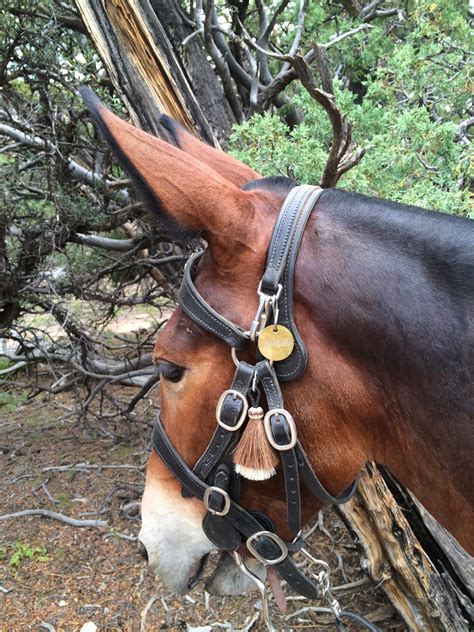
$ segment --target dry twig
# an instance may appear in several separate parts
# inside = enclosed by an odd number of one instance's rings
[[[109,524],[105,521],[97,520],[84,520],[72,518],[63,514],[43,509],[32,509],[28,510],[25,510],[9,514],[0,515],[0,520],[4,520],[9,519],[26,516],[35,516],[37,515],[57,520],[76,527],[105,527]]]

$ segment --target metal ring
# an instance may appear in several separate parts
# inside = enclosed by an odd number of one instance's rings
[[[237,357],[237,350],[233,347],[231,347],[231,356],[234,363],[237,368],[239,365],[239,361]]]
[[[209,486],[204,493],[203,502],[206,508],[211,514],[219,516],[224,516],[229,512],[231,505],[231,500],[229,494],[224,490],[216,486]],[[215,510],[209,507],[209,500],[212,493],[220,493],[224,500],[224,507],[221,511]]]
[[[288,548],[284,541],[277,535],[269,531],[260,531],[250,536],[246,541],[246,545],[251,554],[258,560],[267,565],[274,565],[283,561],[288,556]],[[262,536],[267,537],[279,546],[281,553],[276,559],[268,560],[261,555],[254,547],[253,543],[256,538]]]
[[[235,431],[239,429],[243,424],[246,418],[249,406],[246,398],[243,394],[236,390],[228,389],[223,392],[220,397],[217,404],[216,411],[216,418],[218,425],[226,430],[231,431]],[[223,405],[225,400],[228,395],[230,395],[241,400],[243,405],[243,409],[236,424],[232,426],[227,424],[221,420],[221,414]]]
[[[270,409],[265,415],[264,420],[264,426],[267,438],[272,447],[278,451],[284,451],[292,449],[296,445],[297,439],[297,431],[295,422],[291,414],[287,410],[280,408]],[[276,414],[279,414],[283,416],[287,422],[290,430],[290,440],[288,444],[280,445],[274,439],[271,427],[271,417]]]
[[[324,560],[319,559],[314,557],[307,549],[303,547],[303,548],[300,549],[300,552],[306,559],[314,564],[321,566],[325,572],[329,575],[330,571],[330,567],[328,563]]]

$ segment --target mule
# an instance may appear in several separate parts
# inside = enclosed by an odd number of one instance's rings
[[[474,244],[472,223],[468,220],[340,190],[323,190],[306,228],[295,268],[294,309],[296,324],[308,350],[307,368],[299,379],[282,385],[286,406],[294,414],[300,440],[320,480],[333,495],[347,487],[369,459],[386,466],[457,539],[469,552],[474,554],[472,464],[472,312],[474,292]],[[186,241],[200,235],[208,242],[208,250],[200,259],[195,284],[201,295],[218,312],[247,331],[257,308],[256,289],[264,268],[266,253],[278,211],[295,182],[285,177],[265,178],[232,157],[204,144],[166,116],[160,118],[174,144],[167,143],[119,119],[89,92],[82,93],[92,115],[123,167],[131,176],[152,214],[172,238]],[[155,343],[154,359],[161,374],[161,418],[173,445],[191,468],[205,450],[215,428],[215,407],[220,395],[230,385],[235,368],[227,345],[192,321],[178,306]],[[173,589],[185,592],[203,557],[215,548],[201,528],[206,509],[200,500],[182,497],[180,484],[153,450],[148,462],[139,539],[152,569]],[[284,488],[280,474],[264,482],[243,481],[241,504],[266,513],[281,536],[289,538],[285,517]],[[307,522],[322,505],[302,489],[303,522]],[[252,358],[248,349],[241,356]]]

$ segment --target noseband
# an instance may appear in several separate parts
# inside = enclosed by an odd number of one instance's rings
[[[193,469],[189,468],[172,445],[159,416],[153,434],[153,446],[164,463],[182,484],[182,495],[201,499],[208,510],[202,525],[207,536],[219,549],[234,552],[244,541],[250,554],[264,564],[273,566],[294,590],[308,598],[326,597],[335,616],[338,629],[342,629],[341,618],[352,618],[373,631],[378,629],[358,615],[341,609],[330,593],[327,567],[314,576],[315,582],[305,576],[291,559],[290,554],[300,551],[312,562],[320,563],[305,550],[301,530],[300,480],[324,504],[340,504],[349,500],[355,492],[355,482],[339,496],[332,496],[318,479],[298,438],[296,425],[291,415],[285,408],[279,382],[290,381],[300,376],[306,367],[307,353],[293,319],[293,279],[296,260],[306,224],[322,192],[319,187],[305,185],[293,188],[285,199],[274,228],[267,254],[265,270],[257,290],[259,299],[258,309],[249,330],[245,331],[215,311],[197,291],[193,280],[198,261],[206,250],[193,254],[187,263],[179,296],[180,306],[190,319],[202,328],[218,337],[230,346],[236,369],[232,386],[220,396],[216,411],[217,426],[209,444]],[[239,505],[240,479],[233,466],[231,456],[241,436],[248,406],[259,386],[265,395],[268,411],[265,416],[265,431],[269,442],[280,456],[285,484],[288,526],[294,537],[287,543],[276,534],[269,518],[260,512],[246,510]],[[271,319],[275,330],[280,326],[288,329],[294,340],[293,350],[285,359],[273,362],[265,358],[258,352],[255,366],[238,360],[237,353],[247,342],[256,342]]]

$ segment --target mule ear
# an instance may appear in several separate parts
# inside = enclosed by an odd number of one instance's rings
[[[172,139],[175,145],[185,152],[197,158],[209,166],[224,177],[239,187],[248,182],[253,180],[260,179],[262,176],[250,167],[222,151],[215,148],[201,141],[189,132],[177,122],[168,116],[164,114],[160,118],[160,123],[166,130]]]
[[[252,231],[254,213],[252,193],[242,191],[234,184],[207,165],[176,147],[126,122],[107,109],[89,88],[81,88],[81,94],[91,114],[122,166],[132,177],[148,208],[157,218],[164,229],[173,239],[185,239],[202,231],[212,247],[212,242],[223,239],[227,244],[227,248],[235,241],[246,243]]]

